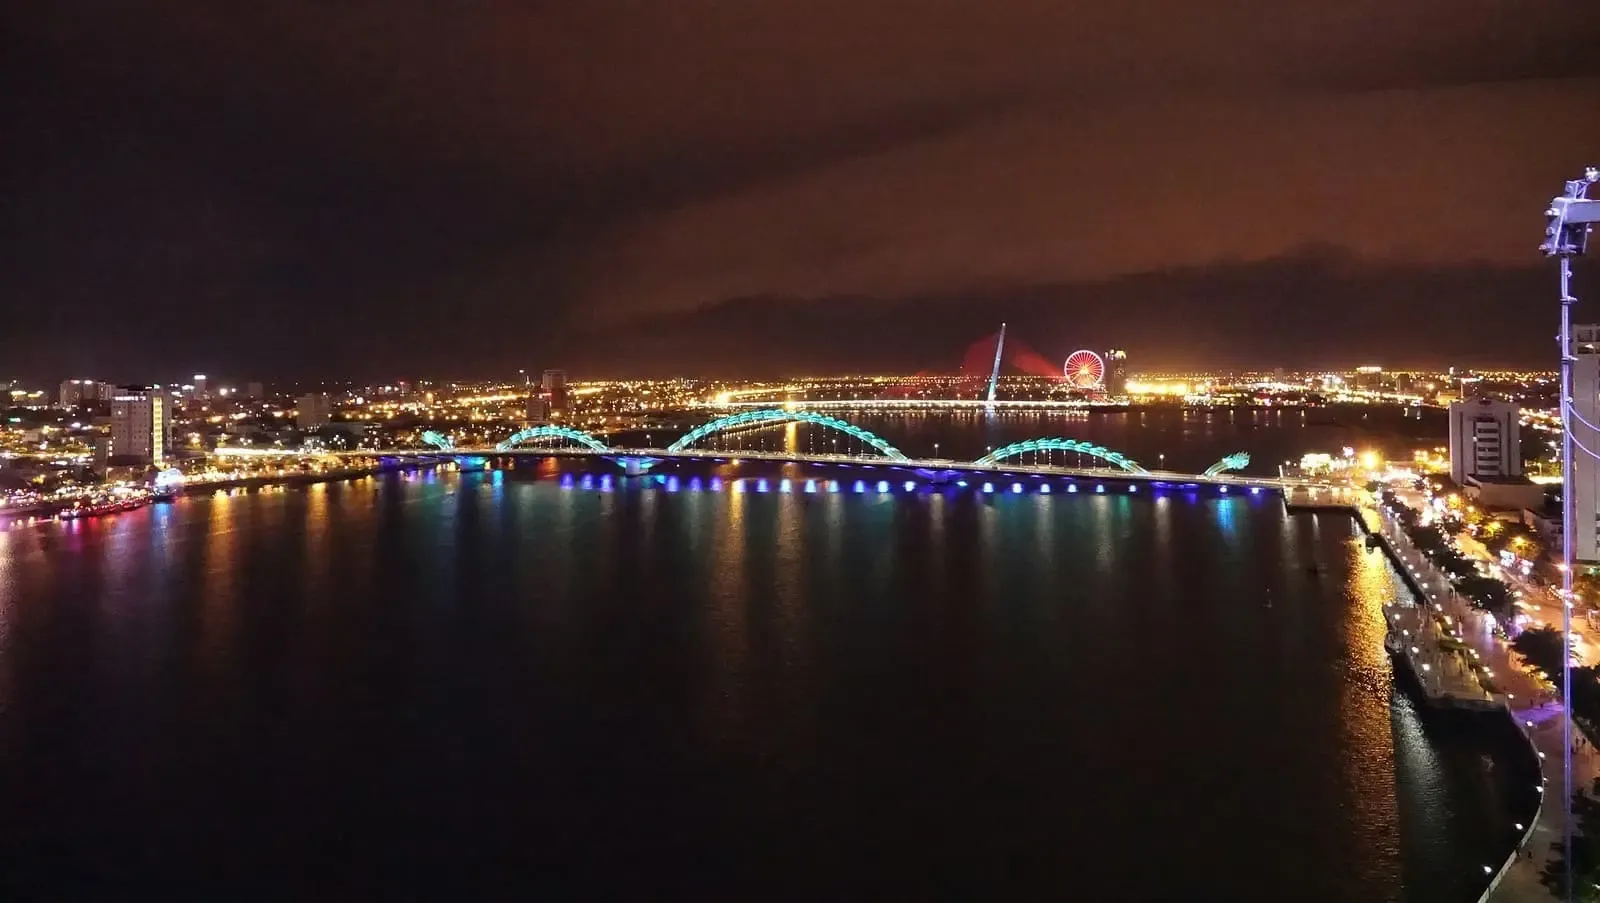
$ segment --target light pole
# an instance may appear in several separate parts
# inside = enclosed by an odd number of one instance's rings
[[[1600,221],[1600,202],[1586,199],[1588,186],[1600,180],[1600,170],[1589,166],[1582,179],[1567,181],[1565,194],[1552,200],[1546,212],[1547,220],[1546,239],[1539,248],[1546,256],[1557,258],[1559,269],[1560,307],[1560,413],[1562,429],[1562,521],[1563,525],[1562,574],[1563,593],[1562,617],[1563,779],[1563,840],[1566,898],[1571,901],[1574,895],[1572,803],[1571,608],[1565,603],[1571,598],[1573,579],[1575,505],[1572,464],[1574,452],[1572,394],[1573,357],[1570,337],[1571,309],[1577,300],[1571,293],[1571,257],[1583,255],[1592,224]]]

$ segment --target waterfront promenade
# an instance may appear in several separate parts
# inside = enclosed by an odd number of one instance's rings
[[[1411,545],[1396,519],[1368,507],[1357,510],[1370,530],[1381,535],[1428,598],[1427,602],[1461,623],[1463,640],[1492,672],[1490,681],[1539,751],[1546,790],[1538,819],[1519,846],[1517,854],[1481,899],[1498,903],[1557,900],[1540,881],[1541,872],[1554,857],[1553,843],[1561,841],[1564,828],[1564,781],[1562,757],[1564,712],[1558,692],[1549,684],[1528,671],[1510,648],[1509,643],[1496,635],[1494,617],[1475,607],[1454,591],[1447,576]],[[1600,759],[1588,744],[1581,744],[1573,758],[1573,781],[1576,788],[1589,788],[1600,773]],[[1484,863],[1485,868],[1500,873],[1502,863]],[[1574,726],[1573,737],[1581,736]]]

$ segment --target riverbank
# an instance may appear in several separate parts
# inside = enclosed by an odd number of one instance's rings
[[[1499,867],[1484,866],[1490,879],[1479,901],[1531,901],[1556,899],[1541,882],[1541,873],[1554,858],[1552,844],[1561,840],[1564,828],[1564,795],[1573,792],[1565,786],[1563,766],[1565,712],[1558,696],[1527,672],[1504,638],[1498,635],[1494,617],[1475,607],[1453,590],[1449,578],[1411,544],[1395,516],[1361,507],[1354,512],[1362,531],[1376,540],[1418,600],[1461,623],[1463,642],[1477,654],[1475,658],[1489,669],[1492,693],[1499,701],[1510,722],[1536,757],[1538,769],[1539,802],[1530,821],[1509,826],[1515,842]],[[1587,787],[1600,772],[1600,762],[1587,747],[1573,757],[1573,787]]]
[[[178,494],[184,496],[208,494],[220,489],[249,488],[263,488],[271,486],[301,486],[359,478],[385,472],[409,472],[437,466],[436,464],[402,463],[395,462],[387,465],[376,465],[368,467],[343,468],[336,471],[240,478],[189,484],[185,484]]]
[[[170,497],[197,496],[235,489],[256,489],[280,486],[294,487],[366,477],[380,473],[416,471],[438,466],[435,462],[427,463],[391,461],[362,467],[350,467],[327,471],[251,476],[187,483],[172,489]],[[62,514],[75,506],[74,499],[0,511],[0,528],[13,528],[59,521]],[[143,504],[158,504],[167,499],[150,496]],[[116,511],[105,514],[89,516],[112,516]]]
[[[1564,712],[1559,698],[1529,674],[1497,631],[1494,618],[1456,593],[1449,577],[1413,546],[1394,514],[1349,500],[1322,499],[1320,505],[1284,495],[1285,511],[1342,513],[1351,516],[1369,544],[1382,552],[1398,573],[1424,619],[1433,627],[1432,614],[1443,615],[1459,624],[1462,642],[1473,662],[1487,669],[1480,693],[1490,703],[1466,713],[1451,705],[1440,684],[1425,681],[1412,657],[1391,656],[1397,680],[1434,713],[1435,720],[1447,719],[1451,725],[1488,733],[1492,742],[1506,750],[1508,759],[1527,774],[1520,782],[1535,786],[1536,795],[1527,820],[1505,826],[1510,848],[1501,862],[1481,865],[1486,881],[1478,903],[1556,900],[1540,879],[1542,871],[1554,857],[1552,844],[1563,836],[1565,783],[1562,764]],[[1589,748],[1574,757],[1573,786],[1586,787],[1600,774],[1600,759]]]

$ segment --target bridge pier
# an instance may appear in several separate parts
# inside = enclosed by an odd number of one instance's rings
[[[659,460],[654,458],[642,457],[623,457],[615,459],[624,469],[626,476],[640,476],[648,473]]]

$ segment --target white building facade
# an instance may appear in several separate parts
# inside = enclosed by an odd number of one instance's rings
[[[1449,432],[1451,475],[1456,484],[1466,485],[1468,476],[1492,479],[1522,476],[1520,444],[1520,408],[1512,403],[1478,397],[1452,403],[1449,407]]]
[[[171,450],[171,434],[170,425],[171,409],[170,398],[157,387],[124,386],[117,389],[111,400],[112,416],[111,442],[108,451],[111,456],[137,459],[149,463],[160,463]]]
[[[1571,493],[1574,501],[1574,558],[1583,561],[1600,561],[1600,462],[1580,448],[1574,447],[1571,472],[1564,476],[1563,492]],[[1575,414],[1593,424],[1600,425],[1600,325],[1574,325],[1571,330],[1573,363],[1572,380],[1572,403]],[[1581,423],[1574,422],[1573,437],[1591,450],[1600,451],[1600,434]]]

